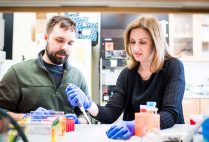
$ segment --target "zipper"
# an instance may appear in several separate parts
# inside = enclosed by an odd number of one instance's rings
[[[56,86],[55,81],[54,80],[50,73],[45,67],[46,66],[44,66],[39,62],[37,60],[37,63],[41,69],[42,69],[47,72],[47,73],[50,77],[54,85],[54,88],[56,92],[55,91],[55,95],[58,89],[59,90],[60,85],[57,89]],[[61,81],[62,81],[62,80],[61,79]]]

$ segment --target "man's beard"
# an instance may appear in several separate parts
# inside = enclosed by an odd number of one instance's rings
[[[46,53],[48,57],[51,61],[52,63],[58,65],[63,64],[65,60],[67,60],[69,56],[66,52],[65,50],[60,50],[56,52],[51,52],[50,53],[48,44],[47,42],[46,49]],[[57,54],[62,55],[66,56],[64,57],[66,58],[60,58],[56,56]]]

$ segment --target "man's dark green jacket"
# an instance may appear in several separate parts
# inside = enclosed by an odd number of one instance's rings
[[[12,66],[7,72],[2,79],[0,83],[0,107],[12,112],[21,113],[27,113],[35,110],[39,107],[43,107],[47,109],[52,109],[58,111],[63,111],[66,113],[75,113],[78,115],[82,114],[78,108],[73,108],[68,101],[65,91],[66,87],[68,83],[72,83],[79,87],[84,93],[88,95],[87,87],[86,82],[83,76],[79,70],[71,66],[66,62],[63,64],[64,68],[63,78],[62,79],[59,87],[57,89],[53,79],[49,73],[44,66],[43,59],[40,53],[38,59],[33,59],[26,61],[22,62]]]

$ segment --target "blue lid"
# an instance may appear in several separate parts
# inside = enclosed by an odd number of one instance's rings
[[[147,103],[147,107],[152,108],[156,107],[156,102],[150,102],[152,101],[148,102]]]

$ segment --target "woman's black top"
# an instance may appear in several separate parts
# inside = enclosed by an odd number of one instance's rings
[[[171,58],[164,62],[163,69],[156,73],[153,73],[148,80],[144,81],[140,75],[137,71],[138,68],[132,69],[131,70],[127,68],[123,69],[118,78],[114,92],[112,96],[106,105],[107,106],[99,106],[99,113],[95,118],[103,123],[112,123],[117,120],[123,111],[123,120],[134,120],[134,113],[139,111],[140,105],[144,104],[148,101],[153,101],[157,102],[158,113],[160,114],[160,125],[161,129],[172,127],[175,124],[183,124],[184,122],[183,114],[182,109],[182,101],[184,93],[185,87],[184,67],[181,61],[175,58]]]

